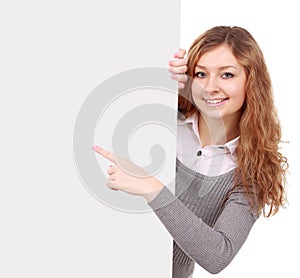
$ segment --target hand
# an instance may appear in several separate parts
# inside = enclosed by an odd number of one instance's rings
[[[153,200],[164,186],[155,178],[147,173],[142,169],[132,162],[127,159],[116,156],[110,152],[103,149],[98,146],[94,146],[93,148],[95,152],[96,152],[113,163],[115,164],[110,166],[107,171],[109,177],[107,185],[113,190],[120,190],[130,194],[141,196],[145,198],[149,203]]]
[[[183,49],[179,49],[179,51],[174,54],[173,57],[174,59],[169,61],[169,71],[171,74],[171,78],[176,81],[178,81],[178,85],[180,89],[183,89],[187,80],[187,74],[186,76],[187,66],[187,59],[184,58],[186,51]]]

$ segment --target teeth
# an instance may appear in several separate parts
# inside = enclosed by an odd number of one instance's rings
[[[206,99],[205,101],[210,104],[216,104],[221,102],[225,99]]]

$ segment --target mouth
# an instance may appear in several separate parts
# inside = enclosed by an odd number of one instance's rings
[[[211,99],[213,98],[207,99],[203,98],[203,99],[206,103],[207,104],[210,106],[215,107],[215,106],[219,106],[225,103],[229,98],[215,98]]]

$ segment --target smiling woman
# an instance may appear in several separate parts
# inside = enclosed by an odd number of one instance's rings
[[[239,142],[237,149],[238,171],[243,182],[248,189],[249,181],[255,188],[260,197],[259,208],[263,209],[266,204],[270,205],[268,216],[276,212],[284,202],[284,192],[283,185],[285,184],[286,160],[277,149],[281,139],[281,130],[274,103],[271,81],[262,52],[252,35],[245,29],[238,27],[217,26],[211,29],[198,37],[190,48],[187,60],[182,59],[186,51],[181,52],[178,56],[182,62],[177,62],[176,66],[170,67],[170,72],[176,72],[175,78],[181,79],[180,75],[187,74],[188,78],[184,89],[180,90],[178,110],[186,117],[197,114],[199,118],[199,129],[202,121],[204,126],[210,123],[214,125],[217,121],[211,121],[212,118],[221,119],[225,132],[225,142],[233,138],[227,134],[232,130],[239,134]],[[214,98],[224,98],[220,106],[206,102],[214,101]],[[199,132],[201,137],[203,133],[208,134],[214,131],[213,125],[207,131]],[[175,70],[183,65],[187,66],[186,72]],[[267,165],[271,166],[267,172],[263,170]]]
[[[216,244],[215,239],[221,246],[227,241],[227,247],[221,251],[217,248],[210,257],[205,256],[200,260],[181,238],[174,238],[174,248],[173,277],[186,277],[192,273],[191,264],[195,261],[200,265],[208,270],[216,263],[214,256],[221,255],[216,259],[225,263],[224,267],[228,264],[245,240],[255,221],[262,211],[267,217],[276,213],[285,202],[285,178],[287,167],[287,160],[279,151],[279,145],[281,138],[281,130],[274,103],[271,82],[262,52],[252,35],[245,29],[238,27],[217,26],[211,29],[198,37],[190,48],[187,59],[184,58],[186,51],[180,50],[175,56],[176,60],[170,61],[170,70],[173,79],[178,80],[180,89],[178,109],[181,114],[179,121],[178,134],[181,143],[180,150],[177,154],[178,164],[189,168],[195,176],[200,174],[205,175],[205,180],[209,180],[208,176],[219,177],[220,184],[216,180],[209,193],[216,189],[220,203],[226,197],[227,203],[223,203],[219,212],[212,215],[216,222],[210,223],[206,218],[213,210],[210,203],[209,209],[199,197],[198,204],[207,213],[203,215],[195,207],[191,206],[192,198],[178,197],[183,204],[200,219],[214,229],[207,233],[213,235],[217,230],[223,235],[223,239],[209,238],[209,243],[203,253],[209,254],[209,250]],[[234,179],[232,183],[230,193],[221,193],[226,187],[227,182],[222,179],[232,173],[234,170]],[[206,158],[202,156],[198,157],[194,154],[200,149],[208,154]],[[244,209],[248,210],[249,215],[239,218]],[[210,185],[198,180],[198,187]],[[220,147],[225,151],[221,160]],[[269,211],[265,213],[265,207],[269,207]],[[244,231],[240,234],[236,232],[240,229]],[[235,211],[230,210],[234,203]],[[166,223],[162,218],[159,211],[159,218]],[[224,226],[220,229],[220,221]],[[215,198],[211,195],[211,201]],[[229,257],[227,252],[232,253]]]
[[[285,179],[287,160],[279,151],[278,145],[281,139],[281,131],[274,104],[270,77],[260,48],[250,33],[243,28],[219,26],[211,29],[198,37],[192,45],[185,60],[185,50],[180,51],[173,56],[178,59],[170,61],[171,77],[179,82],[177,164],[175,196],[170,190],[154,177],[144,172],[127,160],[117,158],[112,154],[98,147],[93,148],[96,152],[114,163],[108,170],[109,177],[108,186],[113,189],[144,197],[174,239],[173,252],[173,278],[188,278],[193,274],[195,262],[212,274],[216,274],[228,266],[245,242],[255,222],[262,212],[267,216],[274,215],[285,202]],[[265,207],[269,207],[269,211],[265,214]]]

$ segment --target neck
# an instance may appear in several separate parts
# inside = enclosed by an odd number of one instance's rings
[[[215,119],[203,116],[200,112],[199,114],[198,121],[198,126],[199,134],[201,141],[203,147],[209,145],[223,145],[227,142],[235,138],[239,135],[239,122],[240,116],[235,115],[235,117],[229,117],[225,119]]]

